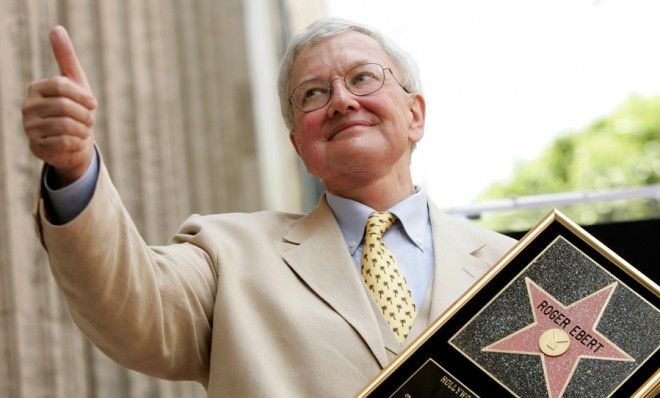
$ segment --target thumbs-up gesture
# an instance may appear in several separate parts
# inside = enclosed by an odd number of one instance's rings
[[[50,33],[50,39],[54,56],[58,64],[61,75],[35,81],[30,86],[22,109],[24,130],[28,137],[30,149],[34,155],[53,167],[55,171],[55,181],[58,186],[64,186],[74,181],[85,172],[92,158],[94,149],[92,130],[96,103],[85,74],[77,59],[73,45],[67,31],[61,26],[56,26]]]

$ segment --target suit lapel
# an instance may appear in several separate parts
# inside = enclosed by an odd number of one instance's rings
[[[453,218],[441,212],[430,202],[429,207],[434,245],[435,266],[432,289],[432,298],[430,312],[430,322],[432,322],[466,291],[481,275],[488,266],[485,262],[473,255],[486,244],[482,240],[478,239]]]
[[[308,215],[299,219],[291,230],[284,236],[285,242],[291,243],[283,255],[284,260],[303,281],[358,332],[383,368],[389,363],[377,320],[345,244],[344,239],[334,217],[323,197],[318,206]]]

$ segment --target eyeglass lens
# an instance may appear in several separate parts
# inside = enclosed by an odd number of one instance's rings
[[[381,65],[373,63],[368,63],[353,68],[347,72],[343,79],[346,87],[351,93],[358,96],[362,96],[370,94],[380,89],[384,83],[384,69]],[[320,79],[316,79],[304,82],[297,87],[294,91],[291,98],[295,106],[302,112],[309,112],[320,108],[324,106],[329,102],[332,90],[330,83]]]

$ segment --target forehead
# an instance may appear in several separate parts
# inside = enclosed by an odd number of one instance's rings
[[[320,41],[308,47],[297,57],[292,69],[290,87],[294,87],[302,81],[314,78],[328,79],[343,75],[350,68],[363,63],[370,62],[378,63],[385,67],[392,67],[393,63],[377,41],[371,37],[355,31],[350,31]]]

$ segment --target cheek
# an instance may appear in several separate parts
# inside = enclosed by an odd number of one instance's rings
[[[297,125],[298,125],[301,133],[306,139],[310,139],[314,140],[322,136],[321,131],[321,127],[323,124],[324,118],[321,112],[312,112],[303,115],[298,121]]]
[[[304,162],[309,166],[308,162],[315,162],[319,155],[322,145],[324,141],[322,137],[321,128],[324,119],[322,114],[315,112],[309,112],[311,113],[299,114],[295,121],[298,137],[298,146],[299,154]]]
[[[396,125],[397,127],[404,122],[405,114],[400,111],[407,107],[398,93],[387,93],[384,89],[376,93],[381,95],[375,95],[364,97],[362,103],[362,107],[367,111],[377,116],[382,124],[391,126],[392,125]]]

